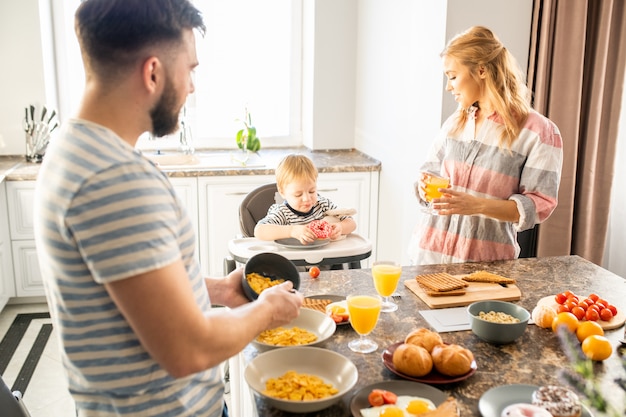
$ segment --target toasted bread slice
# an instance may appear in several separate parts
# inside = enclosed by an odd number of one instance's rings
[[[461,279],[468,282],[482,282],[502,284],[513,284],[517,281],[515,279],[506,277],[486,271],[480,270],[465,276]]]
[[[434,273],[430,274],[425,274],[416,276],[417,282],[422,286],[434,291],[448,291],[460,289],[468,286],[467,282],[464,281],[447,273]]]

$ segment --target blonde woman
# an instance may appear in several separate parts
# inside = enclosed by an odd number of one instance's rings
[[[441,54],[445,74],[447,78],[446,89],[454,96],[459,108],[445,121],[420,171],[434,172],[450,179],[451,188],[443,189],[444,195],[431,201],[436,214],[424,216],[423,223],[416,228],[415,243],[410,252],[414,264],[425,264],[514,259],[519,256],[520,248],[517,242],[517,233],[531,228],[547,219],[556,207],[562,162],[562,141],[557,125],[531,108],[529,89],[525,86],[524,76],[513,56],[488,28],[476,26],[452,38]],[[425,173],[414,184],[420,204],[425,204]]]

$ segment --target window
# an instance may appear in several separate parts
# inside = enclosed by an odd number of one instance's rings
[[[184,116],[191,127],[194,148],[232,148],[235,144],[235,135],[242,125],[236,121],[243,119],[247,108],[264,146],[300,145],[301,141],[301,55],[302,1],[286,0],[197,0],[193,2],[203,14],[207,30],[205,37],[197,36],[197,51],[200,64],[195,73],[195,93],[188,98]],[[73,29],[73,14],[80,0],[55,1],[54,20],[59,91],[59,110],[64,119],[75,112],[83,90],[84,79],[78,46]],[[178,134],[158,141],[158,148],[177,148]],[[138,147],[153,148],[157,142],[151,142],[146,136],[140,139]]]

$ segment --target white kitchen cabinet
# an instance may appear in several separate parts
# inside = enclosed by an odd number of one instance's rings
[[[196,177],[169,177],[170,181],[183,205],[184,205],[190,218],[196,233],[196,251],[195,255],[197,260],[200,261],[199,253],[200,254],[199,238],[198,229],[199,231],[198,223],[199,219],[198,212],[198,182]]]
[[[9,226],[8,209],[5,183],[1,181],[0,186],[0,311],[2,310],[10,298],[15,296],[15,288],[13,274],[13,264]]]
[[[202,250],[200,257],[203,273],[210,276],[220,276],[224,273],[223,262],[228,255],[228,242],[240,235],[239,218],[239,206],[246,195],[256,187],[275,181],[275,176],[227,176],[223,177],[199,177],[199,208],[200,246]],[[318,189],[320,194],[328,197],[341,208],[353,208],[357,210],[355,217],[357,224],[357,233],[373,241],[376,236],[376,224],[378,193],[378,172],[351,172],[349,173],[320,173],[318,180]],[[364,261],[363,266],[369,265]]]
[[[202,272],[205,276],[211,276],[215,277],[222,276],[224,272],[223,261],[229,255],[228,248],[228,241],[240,235],[239,218],[239,205],[247,194],[258,186],[275,181],[275,177],[268,175],[252,175],[250,176],[229,176],[199,177],[198,181],[199,189],[199,223],[200,245],[201,250],[200,257]]]
[[[9,223],[12,253],[13,272],[15,287],[15,293],[16,297],[35,296],[44,296],[45,292],[38,262],[34,238],[33,216],[35,181],[8,181],[6,185],[8,205]]]

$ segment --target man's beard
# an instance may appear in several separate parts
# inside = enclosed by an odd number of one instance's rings
[[[161,137],[172,133],[178,130],[179,114],[180,109],[176,109],[177,103],[177,95],[169,76],[166,76],[166,83],[162,94],[155,107],[151,109],[150,114],[152,125],[152,134],[157,137]]]

